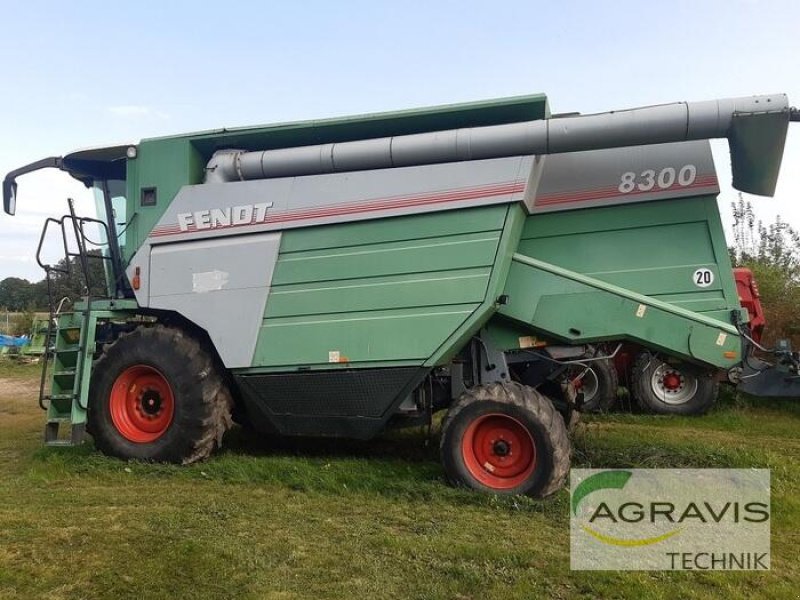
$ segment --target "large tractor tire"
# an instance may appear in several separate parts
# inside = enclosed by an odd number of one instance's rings
[[[450,408],[443,424],[440,451],[446,476],[452,484],[490,493],[515,495],[522,494],[541,498],[552,494],[562,488],[569,470],[571,447],[564,421],[549,399],[527,386],[514,382],[501,384],[497,383],[476,386],[466,391]]]
[[[207,458],[220,444],[224,433],[231,425],[232,398],[211,356],[196,339],[175,328],[158,325],[140,327],[120,337],[106,348],[94,365],[88,409],[88,426],[97,448],[106,454],[121,458],[187,464]]]
[[[643,410],[658,414],[699,415],[708,411],[714,403],[718,395],[719,385],[713,378],[686,364],[675,365],[669,364],[645,352],[638,356],[633,366],[631,375],[632,385],[631,393]]]
[[[612,409],[616,403],[619,384],[617,372],[612,362],[607,360],[596,360],[586,363],[587,366],[575,365],[568,368],[563,378],[564,382],[575,381],[575,387],[577,391],[583,394],[583,402],[580,409],[584,412],[606,412]]]

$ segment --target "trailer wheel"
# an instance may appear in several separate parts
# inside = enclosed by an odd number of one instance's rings
[[[446,476],[452,484],[486,492],[502,494],[524,494],[536,497],[545,497],[557,491],[563,486],[569,469],[571,447],[564,421],[549,399],[527,386],[514,382],[475,386],[464,393],[449,410],[443,424],[440,451]]]
[[[676,366],[664,362],[646,352],[637,357],[632,370],[632,394],[642,409],[658,414],[698,415],[707,412],[715,402],[718,392],[718,383],[711,377],[701,373],[690,365],[683,364]]]
[[[584,396],[581,408],[582,412],[605,412],[611,410],[616,403],[619,384],[617,372],[611,360],[597,360],[587,363],[585,367],[579,365],[571,366],[567,371],[564,377],[564,383],[580,377],[576,384],[576,391],[582,392]]]
[[[231,425],[232,398],[211,356],[198,341],[176,328],[157,325],[141,327],[121,336],[106,348],[94,365],[88,408],[89,429],[99,450],[106,454],[122,458],[188,464],[208,457],[215,447],[221,445],[222,436]]]

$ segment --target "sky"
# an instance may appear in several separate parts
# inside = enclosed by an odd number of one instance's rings
[[[552,111],[590,113],[666,102],[785,92],[796,107],[800,105],[800,32],[797,0],[543,2],[403,1],[274,2],[241,0],[225,3],[191,1],[61,2],[1,0],[4,25],[0,39],[0,174],[38,159],[87,147],[136,142],[143,138],[190,131],[373,112],[542,92],[548,94]],[[20,178],[17,217],[0,214],[0,280],[13,275],[35,281],[44,277],[34,258],[43,219],[66,213],[66,197],[76,198],[79,213],[93,215],[92,193],[63,173],[43,171]],[[778,215],[800,230],[800,126],[791,126],[775,198],[749,197],[759,217],[768,222]],[[719,201],[726,227],[730,230],[730,202],[737,200],[731,182],[726,141],[712,143],[722,187]],[[59,259],[56,246],[49,242],[44,257],[50,262]]]

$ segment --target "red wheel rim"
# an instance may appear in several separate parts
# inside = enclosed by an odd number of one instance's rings
[[[127,440],[137,443],[147,443],[155,441],[163,435],[172,423],[175,405],[173,392],[166,378],[155,368],[144,365],[135,365],[127,369],[118,376],[112,387],[109,405],[112,422],[120,434]]]
[[[664,377],[663,384],[666,389],[671,391],[679,389],[681,386],[681,379],[680,374],[675,371],[669,371]]]
[[[532,435],[524,425],[514,418],[503,414],[488,414],[478,418],[469,425],[462,440],[462,455],[466,467],[473,477],[487,487],[499,490],[506,490],[514,488],[524,483],[533,472],[536,466],[536,449]]]

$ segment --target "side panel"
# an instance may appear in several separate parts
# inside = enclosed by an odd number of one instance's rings
[[[285,232],[252,366],[274,368],[363,366],[375,366],[389,362],[421,366],[484,302],[510,207],[490,206],[471,209],[306,229]]]
[[[729,323],[731,310],[739,309],[739,304],[716,201],[713,196],[705,196],[637,204],[592,208],[531,216],[527,220],[519,247],[520,253],[575,272]],[[697,269],[708,269],[713,277],[712,283],[698,286],[693,277]]]
[[[151,306],[178,312],[206,330],[213,341],[223,363],[230,368],[250,366],[280,242],[281,233],[263,233],[254,235],[190,241],[153,247],[150,257],[150,284]]]
[[[715,196],[720,191],[708,141],[687,142],[589,151],[547,157],[535,198],[533,214],[526,223],[519,249],[520,254],[695,312],[730,323],[730,311],[738,308],[739,304]],[[698,269],[704,271],[699,284],[695,280]]]
[[[741,341],[733,326],[604,282],[518,253],[512,265],[505,290],[509,297],[509,303],[501,308],[500,314],[522,323],[531,325],[548,336],[573,343],[583,343],[610,340],[632,340],[653,348],[661,349],[670,354],[723,368],[732,367],[740,361]],[[521,336],[511,349],[527,347],[533,343],[531,338]]]
[[[523,324],[530,324],[547,337],[573,342],[629,339],[680,356],[720,367],[732,366],[740,359],[738,334],[731,324],[731,312],[740,310],[715,196],[718,186],[707,141],[591,151],[547,157],[535,199],[533,213],[526,220],[505,290],[511,300],[499,312]],[[525,344],[529,338],[521,334],[519,344]]]
[[[536,195],[531,212],[541,213],[580,209],[590,207],[607,206],[719,193],[718,182],[708,141],[687,142],[618,148],[550,155],[546,157],[540,183],[534,191]]]
[[[150,244],[177,239],[220,236],[339,223],[496,204],[505,204],[523,199],[534,161],[533,156],[517,156],[505,158],[281,178],[204,184],[183,187],[150,234]]]
[[[472,208],[491,205],[504,206],[525,198],[534,160],[530,155],[499,159],[471,161],[401,168],[213,184],[189,185],[182,187],[128,265],[127,274],[131,281],[138,269],[141,285],[135,294],[140,306],[159,308],[150,302],[150,248],[172,243],[315,227],[330,224],[345,225],[359,221],[375,222],[390,218],[457,210],[462,214]],[[142,217],[135,220],[156,214],[142,209]],[[359,235],[370,230],[371,226],[359,228]]]

